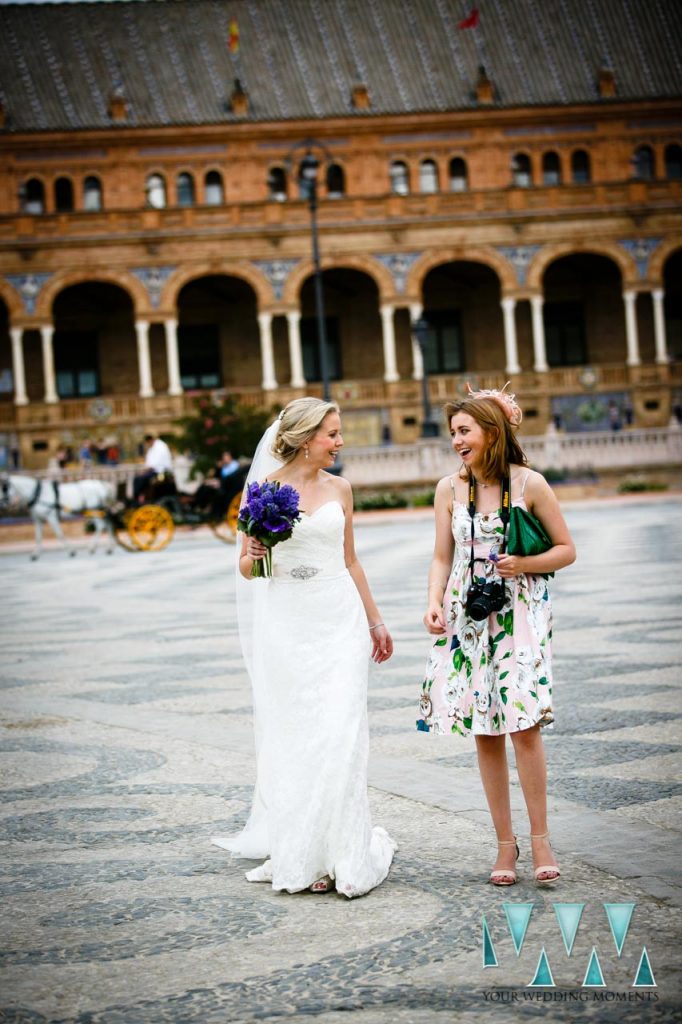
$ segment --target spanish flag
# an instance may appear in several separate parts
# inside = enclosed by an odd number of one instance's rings
[[[478,27],[480,20],[479,10],[475,7],[471,9],[470,14],[457,24],[458,29],[463,30]]]
[[[229,20],[228,33],[228,48],[230,53],[234,56],[238,55],[240,42],[239,35],[239,29],[237,20],[233,18]]]

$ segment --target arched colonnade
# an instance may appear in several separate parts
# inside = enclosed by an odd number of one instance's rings
[[[55,369],[54,336],[70,318],[68,296],[87,286],[107,286],[121,323],[120,337],[130,335],[130,360],[137,370],[128,390],[148,398],[160,392],[179,396],[187,387],[182,378],[192,379],[191,387],[252,386],[271,392],[281,385],[303,389],[311,376],[310,346],[305,329],[314,314],[312,292],[313,268],[309,260],[254,263],[187,265],[164,273],[87,270],[56,273],[39,282],[19,285],[0,278],[0,302],[7,310],[15,404],[24,405],[33,399],[55,404],[60,398]],[[668,361],[663,285],[666,262],[682,250],[682,239],[665,242],[647,253],[648,267],[643,279],[637,254],[615,244],[550,245],[531,251],[471,247],[414,254],[412,259],[340,256],[323,260],[324,288],[335,292],[339,316],[347,318],[354,299],[361,303],[364,318],[352,328],[362,336],[355,355],[343,365],[343,378],[383,378],[389,384],[406,377],[423,378],[422,352],[412,338],[409,325],[423,313],[437,317],[438,309],[461,304],[469,343],[467,358],[460,367],[454,356],[431,372],[477,371],[476,353],[486,350],[496,369],[514,375],[527,368],[541,374],[551,368],[553,348],[548,359],[546,300],[566,297],[591,270],[580,262],[599,260],[622,304],[620,313],[612,307],[612,320],[621,320],[616,334],[623,337],[622,352],[611,349],[611,359],[635,367],[642,361],[638,323],[644,315],[652,322],[652,360],[662,364]],[[194,320],[194,338],[208,338],[210,324],[201,324],[199,311],[213,304],[227,324],[229,309],[240,319],[223,332],[239,338],[244,353],[226,343],[237,377],[213,382],[183,372],[182,342],[187,320]],[[38,333],[43,380],[42,396],[29,396],[26,380],[25,333]],[[650,293],[651,314],[641,313]],[[521,323],[523,352],[520,359],[518,330]]]

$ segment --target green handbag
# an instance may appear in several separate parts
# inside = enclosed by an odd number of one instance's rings
[[[529,556],[542,554],[554,545],[541,523],[538,519],[522,507],[512,506],[509,519],[509,528],[506,549],[508,553],[514,555]]]

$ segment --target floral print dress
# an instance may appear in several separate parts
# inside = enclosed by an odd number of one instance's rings
[[[447,632],[435,639],[428,661],[419,705],[418,730],[438,734],[500,735],[553,723],[551,653],[552,613],[547,581],[543,576],[523,574],[505,582],[505,606],[482,621],[471,620],[465,609],[470,580],[471,520],[467,506],[455,500],[453,483],[452,531],[455,542],[455,558],[443,601]],[[493,544],[501,542],[503,524],[498,511],[490,514],[476,513],[474,524],[474,554],[476,575],[491,575],[495,569],[487,557]],[[511,503],[525,506],[523,495],[527,474],[522,481],[521,496]]]

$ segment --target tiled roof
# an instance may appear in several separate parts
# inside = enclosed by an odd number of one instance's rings
[[[457,24],[466,12],[466,0],[130,0],[126,2],[0,5],[0,97],[11,132],[109,127],[108,101],[115,86],[121,83],[133,125],[174,125],[228,122],[236,118],[225,106],[237,76],[249,93],[248,121],[263,121],[329,117],[353,113],[349,99],[354,83],[367,85],[372,108],[354,116],[468,109],[476,105],[473,95],[478,65],[483,63],[496,88],[498,107],[600,102],[595,81],[600,65],[614,69],[618,99],[682,96],[682,20],[679,0],[474,0],[480,12],[479,28],[458,31]],[[227,46],[229,18],[238,20],[240,40],[239,56],[231,57]]]

